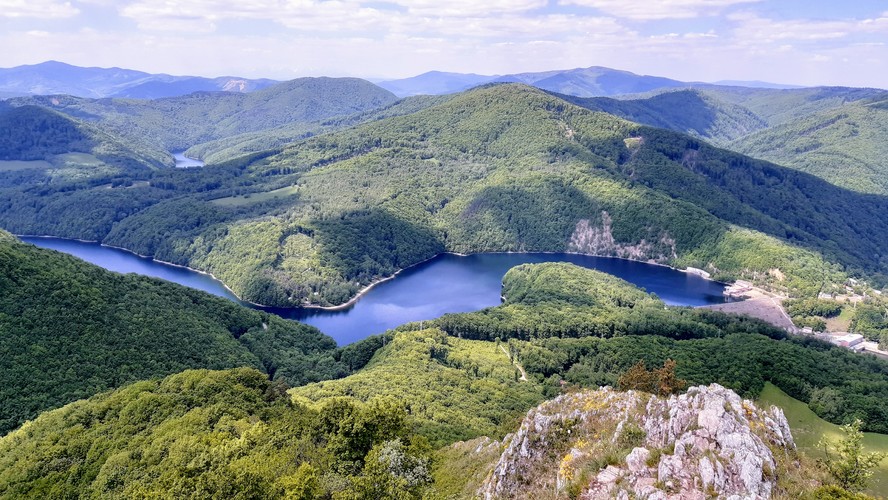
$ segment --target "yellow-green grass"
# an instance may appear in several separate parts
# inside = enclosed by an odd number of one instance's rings
[[[54,160],[58,165],[71,166],[75,165],[80,166],[99,166],[104,164],[103,162],[92,154],[76,152],[55,155]]]
[[[823,437],[835,441],[842,439],[844,435],[839,426],[826,421],[819,417],[804,403],[788,395],[771,383],[766,383],[758,401],[763,406],[774,405],[779,407],[783,410],[790,425],[795,442],[799,450],[817,459],[823,456],[822,450],[818,448],[817,444]],[[867,492],[882,497],[888,497],[888,459],[885,459],[876,471]],[[875,433],[865,433],[863,443],[865,452],[888,452],[888,435]]]
[[[48,162],[44,160],[22,161],[24,160],[4,160],[0,162],[0,171],[16,171],[34,169],[45,169],[52,168],[52,165]]]
[[[296,186],[290,186],[266,192],[227,197],[211,200],[211,202],[219,206],[223,206],[234,207],[248,205],[267,201],[282,197],[290,196],[296,194],[299,188]]]

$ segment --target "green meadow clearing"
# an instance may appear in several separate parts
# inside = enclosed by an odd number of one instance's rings
[[[779,406],[783,410],[790,425],[795,442],[799,450],[818,458],[823,456],[823,452],[817,445],[821,438],[825,437],[831,440],[840,440],[843,436],[840,427],[820,418],[803,402],[793,398],[768,381],[758,399],[759,404]],[[872,482],[867,492],[882,497],[888,497],[888,459],[885,459],[872,478]],[[883,452],[888,453],[888,434],[864,433],[864,452]]]

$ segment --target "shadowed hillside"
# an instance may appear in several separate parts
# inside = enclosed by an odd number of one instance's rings
[[[888,211],[888,199],[841,189],[810,175],[716,148],[684,134],[638,125],[605,113],[587,110],[525,85],[503,84],[484,87],[415,108],[408,114],[391,113],[342,130],[302,140],[281,149],[244,157],[207,170],[155,172],[144,186],[127,193],[45,190],[41,198],[7,183],[0,221],[14,231],[90,238],[214,273],[244,298],[269,305],[332,304],[344,302],[366,284],[441,251],[570,251],[705,268],[721,279],[749,278],[795,295],[814,295],[844,281],[846,272],[875,276],[885,271],[880,249],[888,246],[886,221],[867,215]],[[93,214],[65,208],[88,195],[95,204],[126,208]]]

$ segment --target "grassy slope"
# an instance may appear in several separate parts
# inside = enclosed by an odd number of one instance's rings
[[[26,245],[0,230],[0,352],[0,432],[8,431],[42,411],[136,380],[166,375],[190,368],[224,368],[249,365],[296,383],[326,378],[342,373],[331,356],[336,343],[315,329],[243,307],[214,296],[157,279],[113,273],[63,254]]]
[[[777,387],[767,382],[758,399],[759,404],[779,406],[783,410],[790,425],[796,445],[801,451],[816,457],[822,457],[822,450],[817,446],[820,440],[824,438],[835,441],[839,440],[844,436],[838,425],[826,421],[819,417],[804,403],[788,395]],[[883,497],[888,496],[888,460],[884,460],[877,470],[868,492]],[[888,435],[873,433],[864,433],[864,452],[879,452],[888,453]]]

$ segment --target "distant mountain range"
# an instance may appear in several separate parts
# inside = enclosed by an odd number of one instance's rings
[[[281,83],[250,93],[216,93],[198,92],[182,96],[143,101],[109,98],[100,99],[63,96],[30,96],[9,99],[6,103],[13,106],[32,106],[48,108],[95,125],[110,133],[126,137],[128,141],[148,143],[161,150],[174,151],[185,149],[193,145],[239,134],[260,131],[288,124],[304,123],[361,113],[394,103],[397,99],[393,94],[364,80],[353,78],[322,78],[302,78]]]
[[[638,75],[630,72],[594,66],[587,68],[488,76],[472,74],[449,73],[434,71],[410,78],[380,82],[380,86],[401,97],[424,94],[443,94],[459,92],[478,85],[490,83],[524,83],[546,90],[581,97],[606,96],[641,93],[658,89],[688,87],[689,83],[656,76]]]
[[[164,74],[152,74],[139,71],[117,68],[79,67],[56,61],[50,61],[34,65],[26,65],[0,70],[0,97],[64,94],[90,98],[118,97],[150,99],[179,96],[201,91],[220,91],[249,92],[270,86],[279,82],[268,79],[251,79],[229,76],[210,78],[190,76],[175,76]]]
[[[268,87],[280,82],[269,79],[251,79],[234,76],[212,78],[158,74],[119,68],[79,67],[56,61],[50,61],[39,64],[0,69],[0,99],[19,96],[64,94],[81,97],[98,98],[112,97],[142,99],[154,99],[187,95],[195,92],[218,91],[247,93]],[[714,85],[774,89],[792,89],[801,87],[758,81],[720,81],[715,83],[687,82],[656,76],[642,75],[604,67],[593,67],[500,75],[485,75],[431,71],[414,77],[378,82],[379,86],[400,97],[449,94],[463,91],[476,86],[491,83],[524,83],[549,91],[580,97],[590,97],[640,94],[662,89],[689,88],[702,88]]]

